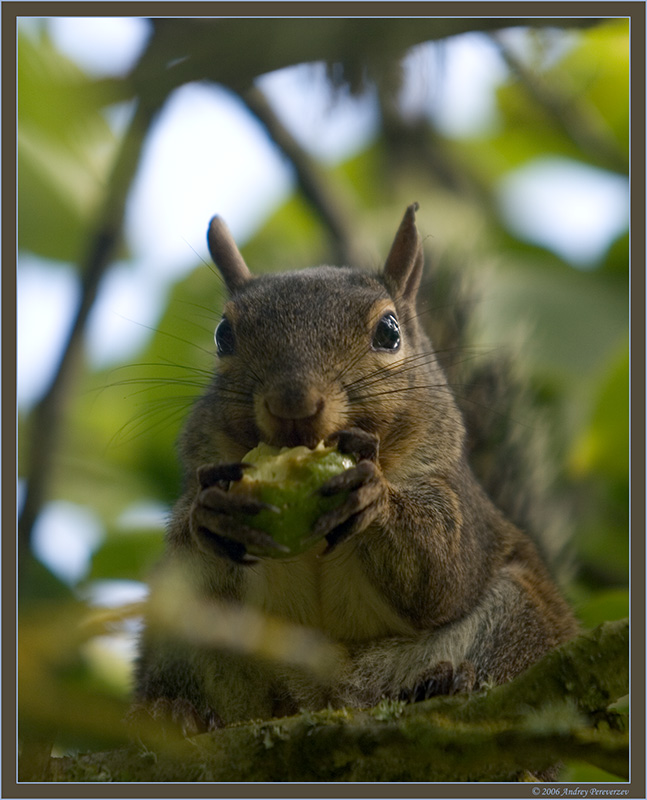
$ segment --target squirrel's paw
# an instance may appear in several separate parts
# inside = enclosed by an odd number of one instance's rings
[[[182,698],[171,698],[161,697],[151,701],[135,703],[130,709],[125,720],[131,730],[140,735],[146,735],[146,729],[151,729],[151,724],[163,734],[174,733],[181,733],[184,737],[189,737],[215,730],[223,726],[222,720],[211,709],[202,715],[189,700]]]
[[[456,667],[448,661],[441,661],[420,679],[413,688],[403,689],[400,693],[400,699],[410,703],[419,702],[440,695],[453,695],[459,693],[471,692],[477,688],[476,675],[474,665],[468,661],[464,661]]]
[[[312,535],[313,539],[325,536],[328,545],[323,555],[330,552],[343,541],[365,529],[379,518],[383,512],[388,495],[388,486],[377,464],[378,444],[377,438],[359,429],[352,429],[348,431],[341,431],[328,441],[336,441],[341,452],[353,455],[358,459],[357,465],[330,479],[319,490],[321,495],[328,497],[340,494],[347,494],[346,499],[336,508],[322,515],[313,526]]]
[[[202,489],[206,489],[215,485],[222,489],[227,489],[230,482],[238,481],[243,477],[245,469],[251,466],[242,462],[234,462],[236,463],[213,464],[205,464],[197,469],[197,477]]]
[[[342,430],[335,433],[328,437],[325,441],[326,446],[336,445],[339,451],[344,454],[352,456],[358,461],[366,460],[376,462],[378,457],[379,443],[378,437],[359,428],[354,427],[346,430]]]
[[[248,547],[267,550],[281,547],[271,536],[244,523],[242,518],[252,516],[263,510],[272,510],[271,506],[243,495],[229,493],[226,488],[230,482],[241,479],[246,464],[225,464],[221,465],[206,465],[198,469],[198,479],[201,487],[191,507],[189,517],[191,534],[202,552],[224,556],[240,564],[254,563],[258,560],[246,552]]]

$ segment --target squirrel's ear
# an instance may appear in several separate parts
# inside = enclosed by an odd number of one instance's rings
[[[209,251],[213,260],[223,277],[226,285],[231,293],[242,287],[252,276],[227,226],[222,218],[215,215],[210,222],[207,236]]]
[[[384,278],[388,288],[395,297],[401,297],[409,301],[414,302],[421,278],[423,267],[423,252],[421,239],[415,224],[415,213],[418,209],[418,202],[413,202],[407,209],[395,237],[384,267]]]

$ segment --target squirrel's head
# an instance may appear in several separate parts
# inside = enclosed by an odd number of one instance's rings
[[[407,209],[380,275],[346,267],[315,267],[293,272],[253,276],[222,219],[214,216],[208,231],[209,249],[230,294],[215,332],[219,363],[215,382],[222,407],[223,438],[242,447],[242,453],[260,441],[279,446],[312,445],[341,429],[357,426],[380,436],[381,461],[388,458],[389,441],[401,441],[408,426],[420,421],[420,399],[429,397],[430,384],[444,383],[427,339],[421,332],[414,306],[423,268],[422,243],[415,224],[416,203]]]

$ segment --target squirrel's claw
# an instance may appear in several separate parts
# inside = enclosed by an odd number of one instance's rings
[[[339,451],[344,454],[352,456],[358,461],[366,460],[376,462],[378,457],[379,443],[378,437],[358,427],[354,427],[349,429],[339,431],[326,438],[325,445],[336,445]]]
[[[212,526],[200,525],[194,521],[191,527],[192,535],[198,546],[203,552],[223,556],[239,564],[253,564],[257,562],[258,558],[247,550],[255,550],[259,553],[275,550],[282,550],[289,553],[288,548],[278,543],[270,536],[259,530],[242,525],[234,520],[223,517],[218,523],[218,532],[214,531]]]
[[[243,476],[245,470],[251,466],[243,462],[235,462],[237,463],[213,464],[205,464],[197,469],[197,475],[199,483],[202,489],[206,489],[217,484],[225,484],[240,480]]]
[[[330,497],[337,494],[348,493],[348,497],[336,508],[322,515],[313,526],[311,540],[315,541],[325,535],[327,546],[322,555],[328,555],[339,543],[364,530],[380,515],[382,502],[386,497],[386,485],[378,465],[379,440],[377,436],[357,427],[348,429],[336,432],[325,440],[326,445],[336,445],[340,452],[354,457],[358,463],[353,467],[327,481],[318,491],[323,497]]]
[[[372,477],[375,471],[372,465],[368,466],[360,463],[357,467],[352,467],[326,481],[316,492],[324,497],[329,497],[347,491],[353,491],[365,485],[368,479]]]
[[[281,510],[272,505],[260,501],[248,495],[231,493],[223,490],[217,486],[212,485],[199,492],[197,503],[206,509],[218,513],[232,515],[254,515],[264,510],[279,514]]]
[[[151,722],[160,727],[165,733],[178,732],[187,738],[223,727],[223,722],[216,713],[211,710],[201,713],[197,709],[190,701],[180,697],[176,698],[159,697],[153,700],[136,702],[127,714],[125,722],[134,733],[146,732]]]
[[[190,528],[194,539],[202,551],[224,556],[238,563],[255,563],[256,559],[248,550],[259,553],[280,550],[289,551],[285,546],[278,543],[266,533],[248,525],[241,518],[254,515],[264,510],[279,512],[275,507],[244,495],[237,495],[220,488],[216,485],[211,485],[198,493],[190,512]]]
[[[411,703],[425,700],[435,696],[470,692],[477,688],[475,669],[474,665],[468,661],[463,661],[456,667],[449,661],[440,661],[410,689],[403,689],[400,693],[400,699]]]
[[[318,490],[322,495],[328,496],[347,491],[349,496],[336,508],[322,515],[314,524],[311,538],[315,540],[324,536],[329,544],[323,554],[330,553],[338,544],[369,526],[381,514],[381,501],[385,499],[386,486],[378,467],[371,461],[363,460],[355,467],[330,479]]]

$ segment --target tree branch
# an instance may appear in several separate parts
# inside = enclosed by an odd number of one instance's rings
[[[64,416],[68,385],[80,352],[84,331],[102,279],[110,265],[120,241],[127,197],[147,133],[160,106],[139,100],[128,130],[124,136],[107,185],[102,205],[97,214],[94,229],[90,234],[85,257],[80,265],[81,283],[79,300],[59,363],[49,387],[33,410],[30,426],[29,446],[26,473],[28,481],[25,498],[18,524],[19,559],[22,589],[29,589],[30,581],[23,580],[31,562],[30,544],[33,526],[45,500],[61,423]]]
[[[546,113],[563,133],[570,139],[581,152],[602,166],[622,174],[627,174],[629,169],[629,158],[618,146],[606,123],[592,106],[584,107],[582,99],[560,92],[557,88],[542,81],[541,77],[531,72],[513,53],[498,33],[494,32],[489,35],[508,65],[532,98]]]
[[[344,208],[344,200],[338,187],[334,187],[326,178],[315,162],[281,122],[263,93],[257,88],[253,88],[242,94],[242,99],[248,108],[265,128],[269,136],[289,160],[296,173],[299,187],[304,197],[328,229],[332,238],[336,256],[342,264],[361,264],[361,254],[357,245],[350,222],[352,214]]]
[[[143,750],[137,747],[106,753],[52,760],[52,772],[57,780],[100,780],[139,781],[297,781],[486,781],[517,780],[526,772],[539,773],[566,759],[583,760],[622,777],[628,777],[628,733],[618,730],[596,728],[588,714],[601,711],[628,691],[628,621],[605,624],[553,651],[512,682],[470,695],[437,698],[413,705],[387,700],[371,710],[306,712],[293,717],[235,725],[188,740],[174,741],[158,738]]]

